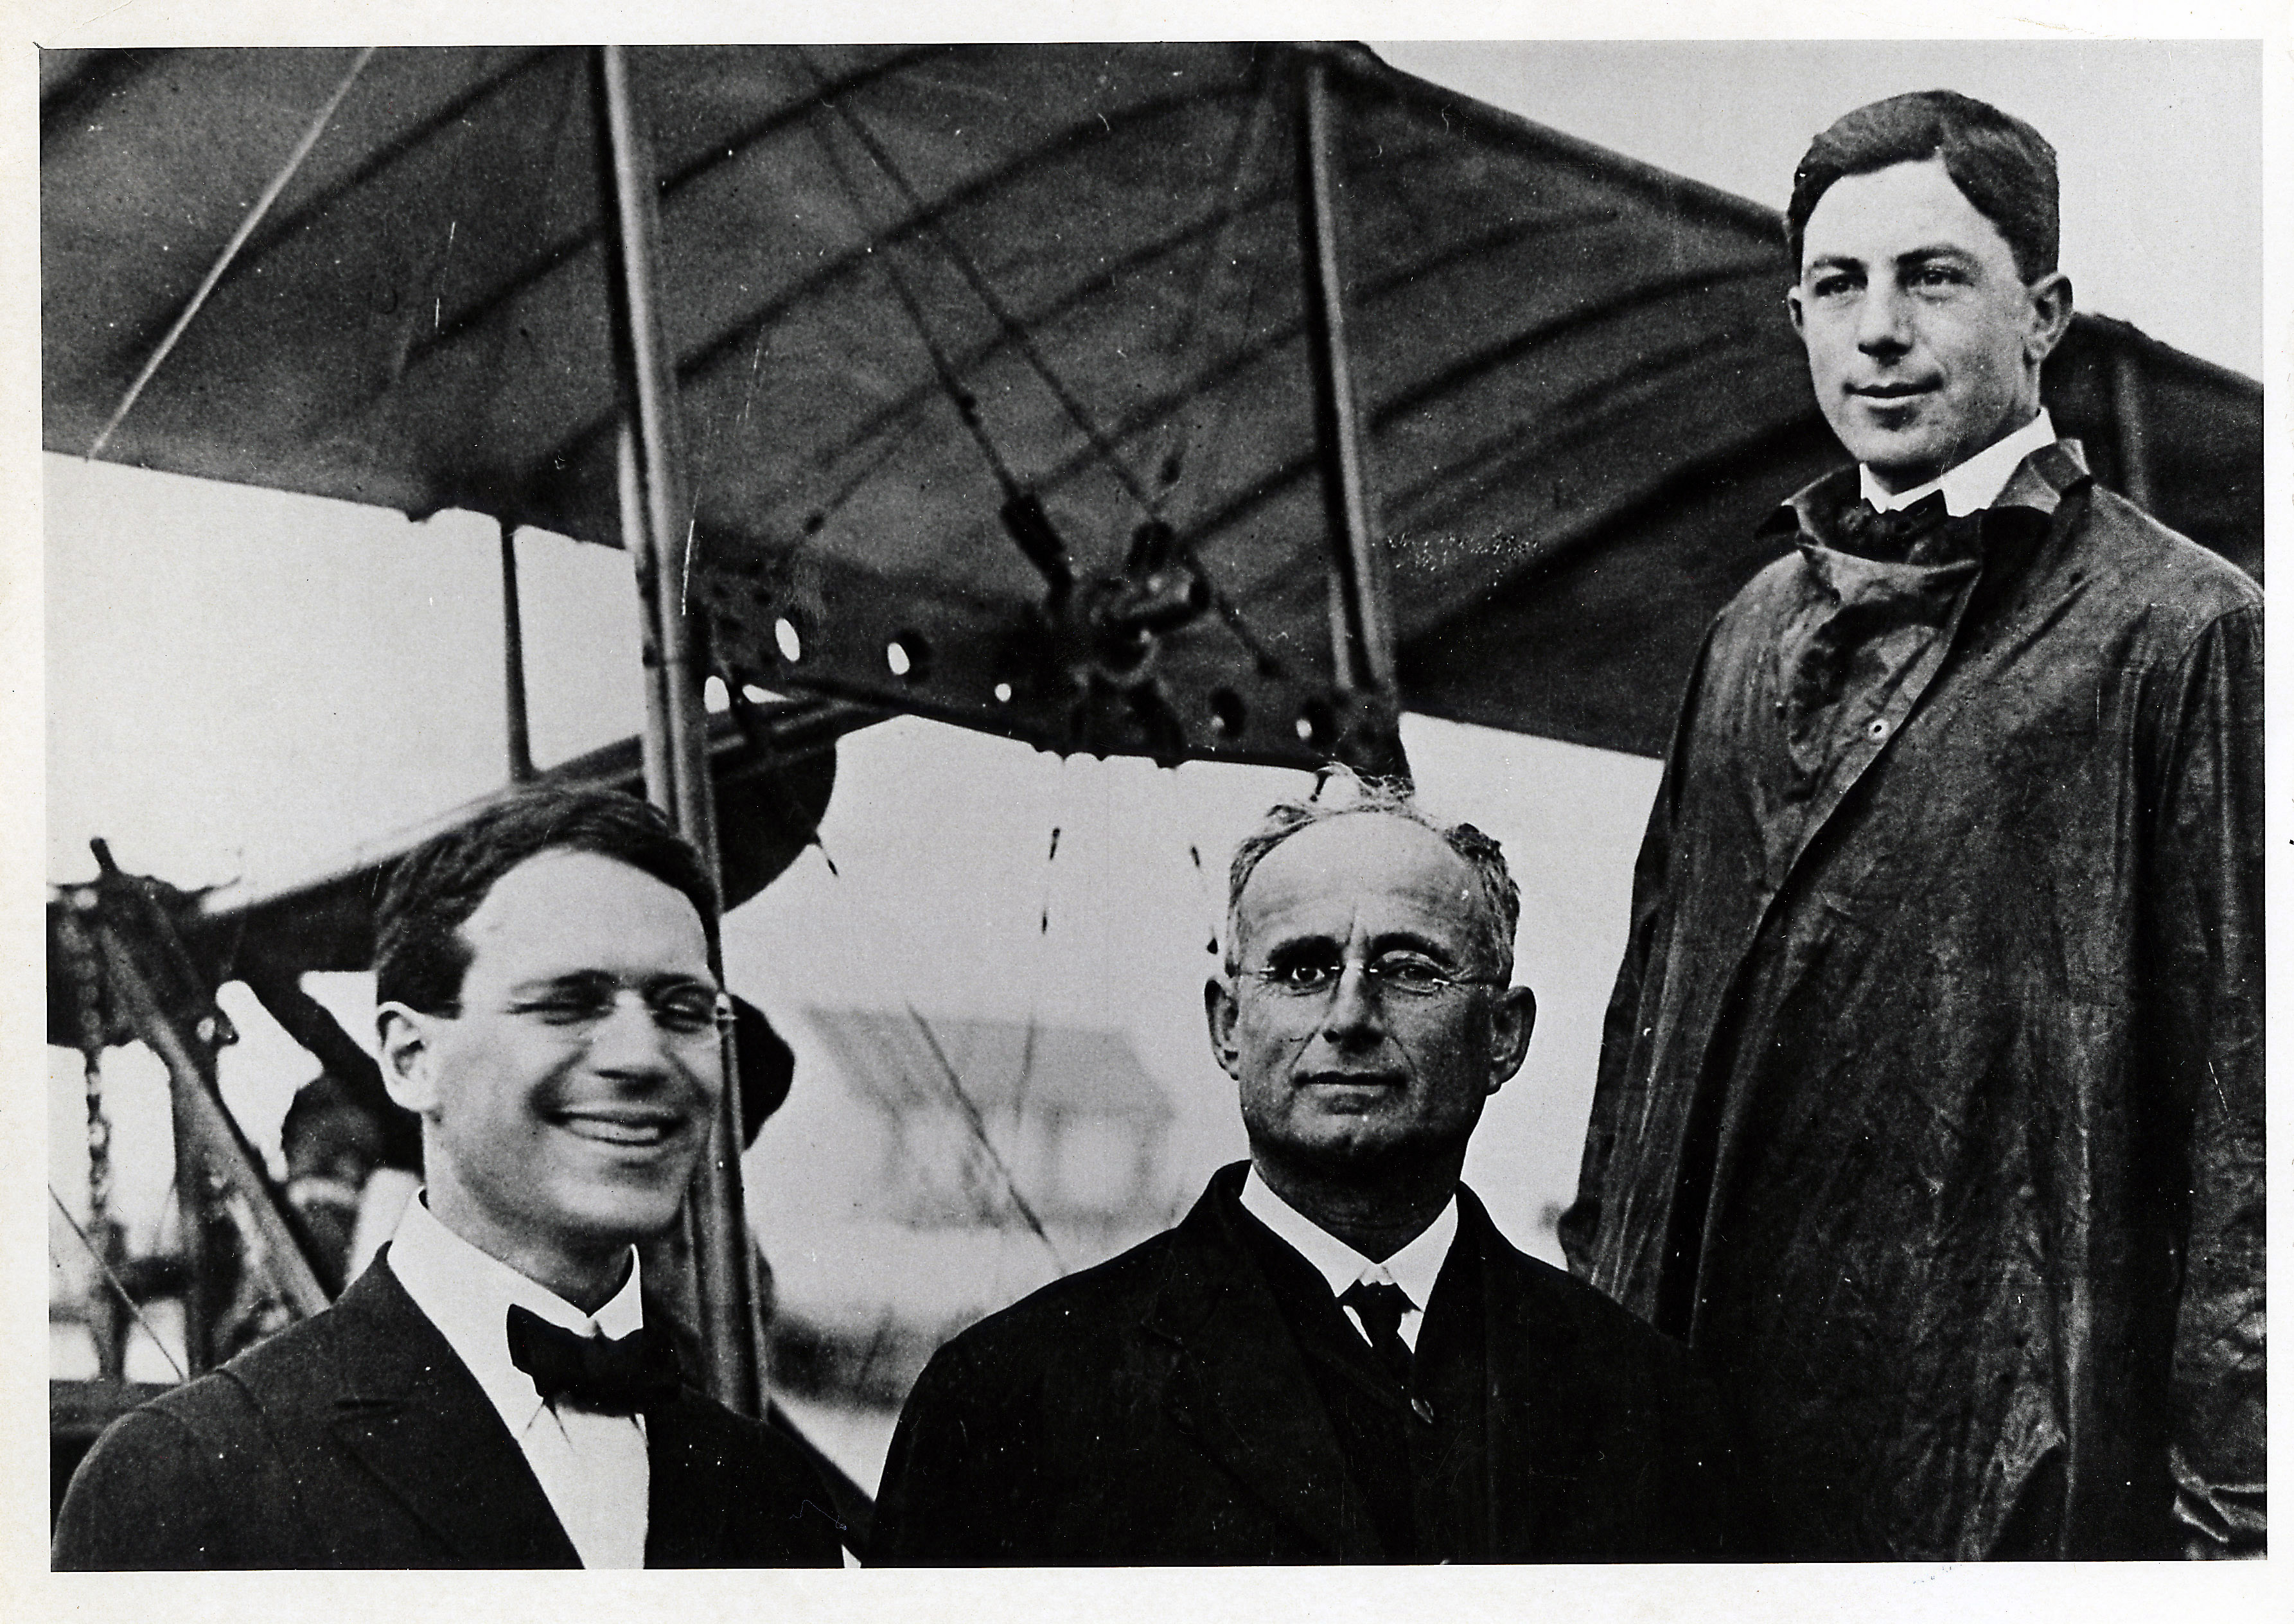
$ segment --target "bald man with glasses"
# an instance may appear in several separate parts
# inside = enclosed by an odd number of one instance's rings
[[[1181,1224],[1098,1268],[1058,1282],[958,1336],[933,1359],[907,1402],[888,1461],[877,1526],[880,1559],[923,1564],[1102,1564],[1665,1559],[1720,1556],[1742,1516],[1715,1409],[1681,1351],[1593,1292],[1511,1247],[1460,1177],[1483,1103],[1520,1068],[1531,1035],[1535,998],[1510,979],[1518,894],[1495,843],[1472,827],[1436,823],[1401,788],[1338,774],[1312,801],[1279,805],[1235,854],[1223,973],[1205,988],[1213,1052],[1237,1084],[1251,1159],[1223,1170]]]

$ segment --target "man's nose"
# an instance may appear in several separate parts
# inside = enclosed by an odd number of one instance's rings
[[[1867,289],[1858,304],[1857,346],[1867,354],[1898,353],[1909,347],[1908,304],[1901,291],[1882,283]]]
[[[588,1045],[590,1065],[598,1070],[649,1076],[667,1070],[671,1065],[671,1038],[642,995],[629,988],[616,994],[611,1009],[592,1027]]]
[[[1341,967],[1339,977],[1327,1001],[1322,1023],[1324,1035],[1334,1042],[1359,1041],[1367,1036],[1375,1036],[1382,1031],[1382,1006],[1364,964],[1350,960]]]

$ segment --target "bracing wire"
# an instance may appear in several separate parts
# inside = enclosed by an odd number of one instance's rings
[[[1008,1198],[1025,1225],[1043,1245],[1062,1275],[1070,1271],[1061,1252],[1030,1204],[1021,1190],[1011,1170],[987,1132],[985,1119],[928,1021],[910,1001],[904,1000],[902,1004],[941,1072],[950,1092],[976,1141],[1004,1182]]]
[[[1227,248],[1245,176],[1255,164],[1266,130],[1272,123],[1263,66],[1248,108],[1238,119],[1223,168],[1224,178],[1215,229],[1206,240],[1194,288],[1186,304],[1184,321],[1175,348],[1184,357],[1200,344],[1213,288],[1227,259]],[[1199,414],[1190,410],[1169,419],[1164,438],[1166,450],[1159,462],[1152,509],[1159,517],[1163,505],[1175,491],[1192,438],[1182,426]],[[1208,440],[1215,456],[1220,442],[1215,434]],[[1254,301],[1246,303],[1246,321]],[[1224,419],[1227,408],[1223,403],[1219,415]]]
[[[985,430],[979,415],[976,399],[965,389],[953,362],[933,332],[918,299],[889,248],[883,256],[871,256],[882,271],[927,353],[939,382],[966,429],[974,441],[1007,499],[1019,495],[1023,488]],[[865,236],[873,234],[857,183],[830,141],[816,128],[816,140],[852,208],[856,223]]]
[[[816,503],[805,522],[807,533],[812,532],[852,499],[898,451],[915,423],[914,409],[907,409],[887,426],[875,431],[869,450],[857,460],[839,483]],[[1240,326],[1248,330],[1251,312],[1256,308],[1256,282],[1248,288]],[[1233,218],[1233,209],[1222,210],[1217,217],[1217,229],[1223,229]],[[1232,400],[1222,404],[1221,419],[1232,414]],[[852,183],[847,176],[839,175],[850,199]],[[1157,493],[1158,503],[1167,499],[1168,491]],[[1163,465],[1168,468],[1172,460],[1167,454]]]
[[[1220,946],[1219,937],[1224,923],[1224,904],[1223,894],[1214,889],[1211,875],[1202,856],[1200,838],[1190,832],[1185,846],[1185,854],[1197,901],[1205,922],[1205,952],[1215,956]],[[1167,808],[1162,816],[1165,827],[1175,830],[1184,830],[1188,823],[1186,801],[1179,785],[1176,768],[1155,767],[1154,772]]]
[[[180,1382],[189,1381],[189,1377],[127,1291],[85,1230],[73,1215],[51,1184],[48,1190],[55,1206],[79,1240],[113,1292],[159,1350]]]
[[[1156,509],[1143,487],[1099,426],[980,271],[936,220],[930,219],[923,200],[896,161],[863,121],[832,93],[818,70],[800,53],[800,58],[820,92],[820,104],[838,118],[899,192],[908,207],[925,220],[925,226],[954,269],[963,278],[1106,467],[1142,512],[1152,517]]]
[[[935,221],[930,221],[923,200],[874,134],[834,96],[829,84],[800,49],[796,56],[818,90],[815,104],[835,116],[899,192],[909,208],[928,220],[926,228],[951,264],[993,316],[1005,337],[1033,369],[1129,498],[1149,518],[1159,518],[1177,475],[1151,494],[1143,486],[978,268]],[[921,302],[899,268],[888,239],[882,260],[888,281],[930,358],[934,374],[1008,500],[1026,491],[986,430],[974,396],[964,387],[953,360],[932,330]],[[1235,195],[1263,141],[1269,103],[1263,83],[1229,150],[1225,193],[1190,312],[1183,347],[1195,343],[1201,313],[1235,214]],[[1265,676],[1287,676],[1287,666],[1250,628],[1241,609],[1200,560],[1196,561],[1216,613]],[[858,182],[825,134],[815,128],[815,139],[865,235],[872,234]],[[855,474],[819,510],[834,511],[874,474],[878,458]],[[1226,419],[1232,402],[1220,406],[1218,421]],[[1166,452],[1165,463],[1175,463],[1176,454]]]
[[[1056,769],[1055,818],[1049,833],[1042,884],[1038,896],[1038,918],[1029,983],[1029,1001],[1018,1075],[1013,1090],[1013,1109],[1018,1110],[1032,1081],[1040,1027],[1040,994],[1048,945],[1049,919],[1054,869],[1063,832],[1069,759],[1061,758]]]
[[[98,456],[274,203],[307,158],[376,50],[371,46],[362,49],[346,74],[305,132],[281,170],[266,184],[167,334],[158,345],[85,453],[86,460]]]
[[[909,999],[902,998],[902,1006],[929,1053],[964,1126],[1002,1183],[1012,1209],[1044,1247],[1061,1276],[1070,1272],[1070,1265],[1038,1214],[1020,1187],[1017,1178],[989,1135],[984,1116],[927,1019]],[[816,835],[815,842],[831,874],[848,889],[857,884],[835,865],[825,843]],[[864,888],[858,888],[863,905],[876,912]]]

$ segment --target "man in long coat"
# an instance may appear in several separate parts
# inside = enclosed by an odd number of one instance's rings
[[[1690,1342],[1738,1392],[1765,1440],[1786,1551],[1824,1557],[2137,1556],[2258,1553],[2264,1527],[2261,603],[2254,582],[2096,483],[2038,402],[2039,366],[2070,320],[2071,289],[2058,268],[2054,153],[2035,131],[1980,102],[1935,91],[1851,112],[1818,139],[1801,166],[1786,223],[1799,273],[1788,298],[1823,410],[1859,463],[1796,494],[1770,524],[1794,544],[1717,618],[1698,659],[1637,870],[1630,944],[1612,1002],[1578,1198],[1562,1228],[1574,1268],[1658,1328]]]
[[[1534,1007],[1529,989],[1509,986],[1518,895],[1494,844],[1468,825],[1443,828],[1380,786],[1344,799],[1281,808],[1239,851],[1231,877],[1226,970],[1206,988],[1213,1049],[1239,1087],[1251,1161],[1223,1170],[1184,1222],[1115,1260],[1049,1287],[960,1336],[934,1357],[904,1409],[885,1473],[872,1556],[900,1563],[1107,1564],[1660,1559],[1716,1556],[1740,1513],[1711,1399],[1681,1351],[1590,1289],[1509,1246],[1458,1175],[1483,1103],[1522,1063]]]

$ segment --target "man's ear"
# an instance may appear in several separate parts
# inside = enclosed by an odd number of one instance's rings
[[[402,1003],[393,1001],[378,1005],[376,1018],[383,1078],[389,1095],[398,1106],[420,1115],[429,1115],[436,1109],[435,1052],[432,1039],[431,1018]]]
[[[1795,284],[1786,289],[1785,299],[1790,322],[1796,335],[1805,340],[1804,315],[1800,288]]]
[[[1239,1079],[1239,1050],[1234,1041],[1234,1030],[1239,1011],[1232,987],[1216,976],[1207,980],[1204,989],[1205,1010],[1209,1037],[1214,1052],[1223,1070]]]
[[[1491,1082],[1487,1092],[1493,1093],[1517,1074],[1524,1062],[1535,1020],[1536,1004],[1533,992],[1526,987],[1514,986],[1501,990],[1492,1011],[1490,1035]]]
[[[2073,288],[2066,274],[2059,271],[2049,273],[2030,286],[2029,293],[2032,304],[2032,323],[2026,345],[2027,360],[2035,368],[2044,361],[2067,332],[2074,312]]]

